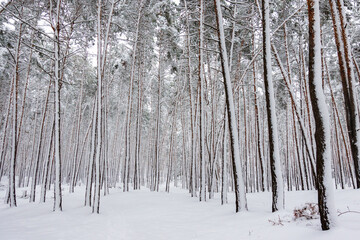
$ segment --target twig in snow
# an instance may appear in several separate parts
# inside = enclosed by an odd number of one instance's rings
[[[347,207],[348,210],[344,212],[340,212],[338,209],[338,216],[340,216],[347,213],[355,213],[360,214],[360,212],[358,211],[353,211],[349,209],[351,208]]]

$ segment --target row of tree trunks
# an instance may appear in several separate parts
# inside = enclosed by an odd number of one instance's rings
[[[332,16],[335,39],[337,49],[340,74],[343,90],[344,104],[346,120],[348,131],[348,137],[350,141],[350,146],[355,172],[356,188],[360,188],[360,131],[359,114],[357,106],[358,97],[355,88],[355,78],[350,45],[346,28],[347,23],[345,13],[343,0],[329,0],[330,8]]]

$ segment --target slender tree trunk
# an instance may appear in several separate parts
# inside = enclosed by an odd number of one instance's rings
[[[163,48],[162,44],[163,38],[162,34],[164,33],[160,32],[159,43],[159,58],[158,75],[157,104],[155,122],[156,120],[155,127],[155,138],[154,149],[153,168],[153,172],[152,170],[153,176],[153,180],[151,188],[152,191],[159,191],[160,173],[160,140],[160,134],[161,112],[161,106],[162,84],[162,52]]]
[[[199,0],[200,8],[200,14],[199,37],[199,75],[200,97],[200,188],[199,201],[206,201],[206,185],[205,173],[206,175],[205,168],[205,111],[204,106],[205,108],[204,87],[205,89],[204,82],[204,77],[203,54],[203,33],[204,7],[203,0]]]
[[[136,138],[135,155],[134,176],[134,190],[136,189],[140,189],[140,164],[141,144],[141,139],[142,119],[142,110],[143,90],[142,69],[142,64],[140,64],[139,66],[138,91],[138,97],[137,110],[136,131]]]
[[[11,107],[13,99],[13,83],[11,83],[11,89],[8,98],[8,105],[6,111],[5,119],[3,124],[3,129],[2,133],[3,133],[1,144],[0,157],[0,179],[2,178],[4,170],[5,164],[5,160],[7,141],[8,127],[9,123]],[[12,82],[14,79],[13,77]]]
[[[274,212],[280,210],[284,208],[283,183],[281,168],[281,163],[279,151],[278,140],[277,122],[275,105],[274,90],[272,80],[272,71],[270,41],[270,37],[269,0],[262,0],[262,9],[263,39],[263,46],[264,78],[265,90],[267,113],[269,137],[270,163],[271,172],[272,192],[272,211]]]
[[[186,37],[187,57],[188,71],[189,93],[190,115],[190,126],[191,130],[190,147],[190,177],[189,181],[190,183],[189,190],[191,194],[191,197],[196,197],[195,178],[195,144],[195,134],[194,123],[195,119],[194,112],[193,95],[192,90],[192,73],[191,68],[192,64],[191,60],[190,39],[190,32],[189,15],[187,7],[187,2],[188,1],[184,0],[186,17]]]
[[[221,203],[222,205],[227,203],[228,201],[227,197],[228,187],[228,178],[227,159],[227,144],[228,142],[227,137],[229,125],[228,122],[227,114],[227,110],[225,108],[224,115],[224,123],[225,121],[223,136],[223,145],[222,172],[222,180],[221,199]]]
[[[61,70],[60,39],[60,18],[61,0],[58,0],[57,3],[55,18],[55,22],[53,27],[54,31],[55,43],[54,41],[55,48],[54,53],[55,51],[55,77],[54,81],[55,101],[54,100],[55,108],[54,116],[55,126],[55,173],[54,196],[54,206],[53,211],[62,211],[62,204],[61,181],[61,146],[60,148],[61,141],[60,137],[61,133],[60,127],[61,115],[60,110],[61,112],[60,103],[60,91],[61,85],[60,81],[62,68]]]
[[[10,207],[17,207],[16,201],[15,182],[15,174],[16,160],[18,152],[18,114],[18,99],[17,101],[18,95],[19,73],[19,66],[20,52],[22,33],[22,23],[20,23],[19,26],[18,36],[18,40],[16,48],[15,59],[15,66],[12,84],[13,84],[13,99],[12,104],[13,104],[12,108],[13,112],[12,117],[13,117],[12,134],[12,148],[10,164],[9,175],[9,185]]]
[[[97,119],[96,117],[98,104],[97,103],[97,97],[95,96],[94,102],[92,122],[92,128],[90,153],[88,166],[87,177],[87,181],[85,195],[85,200],[84,205],[87,206],[91,206],[92,204],[91,198],[93,178],[93,170],[95,155],[96,133]]]

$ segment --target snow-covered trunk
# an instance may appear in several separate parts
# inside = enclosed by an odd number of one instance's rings
[[[13,119],[12,124],[13,122],[12,129],[12,147],[10,163],[9,176],[9,185],[10,207],[17,207],[16,201],[15,184],[15,171],[16,161],[18,149],[18,115],[17,111],[18,109],[18,94],[19,72],[19,66],[20,50],[22,34],[22,23],[19,23],[18,39],[16,47],[15,62],[14,72],[12,84],[13,84],[13,93],[12,110],[13,114],[12,115]]]
[[[174,106],[173,112],[171,128],[170,139],[170,143],[168,161],[168,168],[166,180],[166,192],[169,192],[170,188],[171,177],[173,172],[173,164],[174,159],[173,155],[174,147],[174,137],[176,130],[176,120],[178,104],[179,99],[177,99],[175,103],[175,108]],[[176,178],[176,172],[174,169],[174,178]]]
[[[140,115],[141,109],[140,111],[141,103],[141,89],[140,91],[141,85],[141,78],[139,78],[138,81],[138,87],[137,106],[136,120],[135,139],[135,147],[134,164],[133,183],[133,188],[134,190],[138,189],[139,185],[139,163],[140,157],[139,159],[140,149],[140,144],[139,146],[140,140],[140,131],[139,133],[140,127]]]
[[[92,126],[91,143],[91,147],[87,171],[87,179],[85,195],[85,200],[84,205],[87,206],[91,206],[91,195],[92,191],[93,175],[93,170],[95,154],[96,134],[96,127],[97,119],[96,121],[97,107],[97,99],[95,95],[92,121]]]
[[[141,139],[142,119],[142,111],[143,91],[143,83],[141,70],[143,66],[140,62],[139,70],[138,87],[138,97],[137,110],[136,131],[136,139],[135,156],[134,177],[134,189],[140,189],[140,178],[141,180],[140,173],[140,164],[141,144]]]
[[[194,124],[194,118],[195,120],[194,111],[193,96],[191,83],[192,85],[192,75],[191,68],[192,64],[191,59],[190,36],[190,32],[189,15],[187,7],[187,1],[185,0],[184,3],[185,10],[186,16],[186,38],[187,56],[188,74],[189,88],[189,92],[190,114],[190,125],[191,129],[190,148],[190,167],[189,190],[191,194],[191,197],[196,197],[195,178],[195,148],[194,131],[195,133]]]
[[[203,54],[203,29],[204,11],[204,7],[203,0],[200,0],[200,13],[199,36],[199,76],[200,98],[200,188],[199,201],[206,201],[206,181],[205,176],[206,172],[205,165],[205,111],[204,106],[205,108],[204,87],[204,77]]]
[[[159,58],[158,75],[157,104],[156,113],[156,117],[155,122],[156,120],[155,131],[154,156],[153,163],[153,168],[152,175],[153,173],[151,190],[154,191],[158,191],[159,189],[160,173],[160,168],[159,170],[160,162],[159,164],[160,158],[160,134],[161,112],[161,106],[162,84],[162,51],[162,33],[161,31],[159,42],[160,40],[159,53]]]
[[[334,198],[333,194],[334,188],[331,173],[331,163],[330,122],[328,110],[325,97],[322,86],[322,71],[321,54],[320,19],[319,0],[308,0],[309,36],[309,83],[310,95],[315,122],[316,160],[318,194],[318,202],[321,224],[323,230],[329,230],[335,218],[334,209]]]
[[[137,105],[136,136],[135,158],[134,171],[134,189],[140,189],[140,165],[139,165],[141,150],[140,144],[141,142],[140,138],[141,134],[141,126],[142,104],[142,94],[143,96],[142,76],[141,72],[142,68],[142,63],[139,63],[138,76],[139,76],[138,83],[138,101]],[[133,79],[135,73],[136,55],[137,45],[139,33],[142,13],[143,3],[144,2],[140,1],[140,6],[138,12],[135,41],[133,50],[133,54],[132,77]]]
[[[224,81],[225,89],[226,100],[228,119],[229,117],[230,131],[231,147],[233,168],[234,182],[235,187],[236,207],[236,212],[243,210],[247,210],[246,194],[242,168],[240,157],[238,135],[238,130],[236,122],[234,102],[232,89],[229,69],[228,58],[226,49],[224,29],[223,22],[220,0],[214,0],[217,23],[217,27],[219,39],[219,43],[221,62]]]
[[[182,110],[181,108],[181,118],[182,136],[182,163],[181,167],[182,167],[181,173],[182,179],[182,188],[190,188],[189,184],[188,183],[188,176],[189,172],[187,158],[186,150],[188,145],[187,140],[188,139],[187,137],[188,135],[185,121],[183,108]],[[183,100],[183,98],[181,98],[181,101],[180,106],[182,106]]]
[[[257,88],[256,84],[257,82],[256,67],[255,62],[252,63],[253,80],[254,101],[254,109],[255,121],[256,127],[255,125],[256,139],[256,148],[258,156],[259,163],[260,169],[259,168],[260,174],[260,180],[259,184],[261,189],[261,191],[265,191],[265,180],[266,176],[265,175],[263,159],[264,159],[263,154],[261,143],[261,133],[259,117],[259,109],[257,99],[258,99],[257,92]],[[253,37],[253,49],[255,50],[256,46],[255,39],[255,24],[254,22],[252,31]],[[255,58],[255,55],[253,54],[252,58]],[[255,22],[255,19],[251,21]]]
[[[152,187],[152,168],[153,164],[152,160],[153,154],[152,155],[153,151],[152,147],[153,142],[152,140],[154,136],[154,133],[151,131],[150,131],[147,137],[148,137],[147,158],[146,164],[147,162],[146,171],[146,186],[150,188],[151,192],[153,190]]]
[[[160,70],[159,71],[158,91],[157,111],[156,122],[155,145],[155,157],[154,162],[155,160],[154,169],[154,184],[153,189],[154,191],[158,191],[159,187],[160,175],[159,163],[160,159],[160,132],[161,112],[161,83],[162,85]]]
[[[109,156],[110,156],[109,151],[109,112],[110,108],[109,103],[109,86],[110,82],[108,77],[108,80],[104,82],[105,94],[104,93],[105,100],[104,98],[105,105],[103,125],[103,135],[105,136],[104,141],[104,154],[103,160],[104,168],[103,172],[104,172],[103,176],[104,190],[104,195],[110,194],[109,193],[109,188],[111,185],[110,181],[111,181],[112,176],[111,175],[110,167],[111,169],[111,164]]]
[[[228,122],[227,114],[227,110],[225,109],[224,115],[224,119],[225,125],[224,123],[223,142],[223,147],[222,166],[222,179],[221,198],[221,204],[226,204],[228,201],[227,197],[228,187],[228,178],[227,159],[227,142],[228,144],[227,138],[229,125]]]
[[[54,118],[55,124],[55,168],[55,172],[54,195],[54,206],[53,211],[62,211],[62,204],[61,181],[61,165],[60,132],[61,134],[60,125],[60,89],[61,67],[60,44],[60,14],[61,0],[57,0],[57,4],[55,20],[54,33],[55,43],[54,41],[55,49],[54,48],[55,56],[55,77],[54,81],[55,101],[54,100],[55,108]]]
[[[246,84],[244,80],[242,83],[243,83],[241,89],[242,89],[243,109],[243,127],[244,131],[242,136],[243,142],[243,149],[242,149],[244,161],[245,170],[245,182],[246,192],[251,192],[249,189],[249,182],[250,180],[248,176],[249,170],[249,156],[248,158],[249,153],[248,134],[248,128],[247,130],[248,123],[247,110],[247,106],[246,95],[244,85]],[[241,61],[241,58],[239,58],[239,61]],[[239,94],[239,99],[240,99],[240,95]],[[240,117],[240,112],[239,115]],[[239,101],[240,104],[240,100]]]
[[[99,213],[100,207],[100,191],[101,187],[100,184],[101,180],[100,176],[101,172],[100,167],[102,140],[102,76],[103,78],[102,71],[102,62],[104,57],[102,49],[101,28],[101,9],[102,1],[98,0],[97,26],[97,100],[96,98],[97,110],[96,112],[97,116],[96,132],[95,163],[95,178],[94,197],[94,201],[92,207],[92,212]]]
[[[192,156],[194,157],[192,166],[191,171],[193,172],[195,192],[194,193],[197,197],[196,192],[200,190],[199,189],[200,172],[199,157],[199,148],[200,148],[199,144],[200,138],[199,127],[199,108],[200,90],[198,85],[197,90],[195,103],[194,112],[195,116],[194,117],[194,132],[193,147],[192,145],[194,155]]]
[[[283,184],[283,180],[282,176],[280,154],[279,155],[278,136],[277,123],[274,93],[272,78],[271,50],[270,37],[269,0],[262,0],[262,9],[263,41],[263,50],[264,80],[266,101],[267,119],[268,125],[269,149],[270,153],[269,153],[271,173],[272,197],[272,211],[274,212],[280,210],[284,208]]]

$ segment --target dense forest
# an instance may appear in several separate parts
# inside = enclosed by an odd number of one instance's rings
[[[286,202],[284,191],[317,190],[321,225],[323,231],[329,229],[335,216],[333,204],[334,189],[360,188],[360,118],[359,114],[360,74],[360,3],[356,0],[271,0],[88,0],[4,0],[0,4],[0,179],[7,179],[8,185],[5,200],[12,208],[17,206],[16,188],[29,187],[29,202],[47,201],[46,195],[53,195],[54,211],[62,211],[62,186],[68,185],[71,193],[79,186],[86,186],[84,205],[91,206],[94,213],[100,213],[102,196],[109,194],[109,189],[119,187],[125,192],[145,187],[157,192],[163,183],[168,193],[173,186],[188,189],[189,195],[203,201],[213,198],[215,193],[221,193],[221,204],[227,204],[229,192],[235,192],[235,212],[247,211],[247,193],[270,191],[272,195],[272,212],[283,209]],[[41,189],[40,195],[35,194],[37,189]]]

